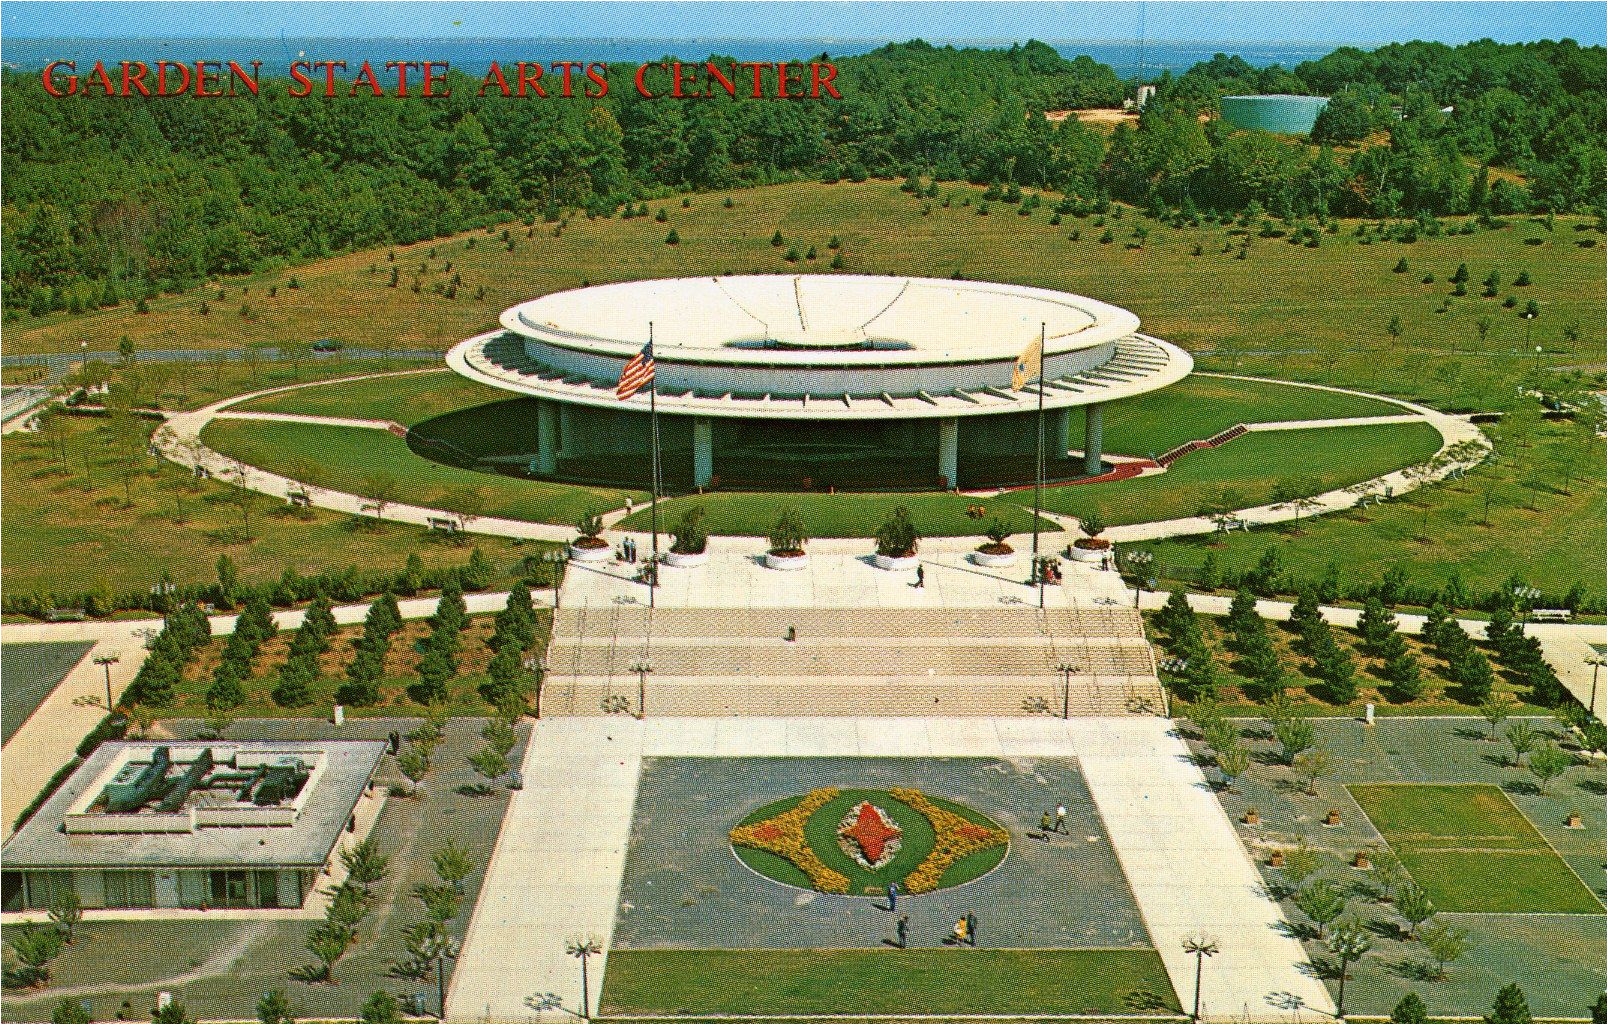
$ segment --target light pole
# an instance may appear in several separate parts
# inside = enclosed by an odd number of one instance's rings
[[[594,937],[582,940],[571,940],[566,945],[566,953],[579,959],[581,963],[582,987],[581,1018],[590,1020],[589,1005],[588,957],[602,952],[602,943]]]
[[[1063,694],[1063,720],[1069,719],[1070,688],[1070,676],[1079,669],[1079,665],[1068,662],[1062,662],[1057,665],[1057,671],[1062,674]]]
[[[522,659],[521,664],[528,671],[534,673],[536,677],[535,690],[535,719],[540,720],[541,716],[542,694],[544,679],[539,658],[533,654]]]
[[[1608,661],[1602,654],[1586,658],[1586,664],[1592,665],[1593,671],[1590,700],[1587,710],[1590,715],[1596,716],[1595,698],[1598,678],[1598,672]]]
[[[1140,594],[1143,578],[1149,567],[1154,562],[1155,556],[1153,552],[1147,551],[1135,551],[1131,550],[1123,553],[1123,557],[1135,579],[1135,609],[1140,608]]]
[[[559,607],[562,571],[561,566],[568,558],[561,549],[556,549],[546,553],[542,556],[543,560],[552,564],[552,579],[554,591],[553,606],[556,613]]]
[[[94,657],[93,662],[105,670],[106,708],[109,714],[113,708],[113,703],[110,679],[110,670],[111,666],[120,662],[120,654],[113,653]]]
[[[1531,312],[1526,312],[1523,316],[1526,323],[1526,347],[1530,347],[1531,337],[1531,329],[1535,314]],[[1536,360],[1536,366],[1538,370],[1539,357],[1541,349],[1535,346]]]
[[[650,662],[641,661],[631,665],[631,671],[638,675],[639,683],[638,719],[645,719],[646,676],[654,671],[653,667]]]
[[[1202,965],[1204,958],[1216,955],[1221,949],[1215,940],[1203,935],[1197,935],[1184,938],[1183,950],[1196,956],[1197,964],[1193,1010],[1191,1020],[1196,1022],[1200,1021]]]
[[[1327,942],[1329,949],[1340,961],[1339,993],[1337,998],[1336,1019],[1344,1019],[1344,1012],[1345,987],[1349,964],[1360,960],[1372,946],[1372,942],[1361,928],[1355,925],[1346,925],[1335,928]]]
[[[1512,592],[1519,603],[1522,611],[1521,620],[1521,626],[1527,626],[1532,603],[1543,594],[1539,589],[1522,585],[1512,587]]]

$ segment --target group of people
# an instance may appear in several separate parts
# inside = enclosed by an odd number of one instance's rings
[[[638,553],[636,540],[628,536],[621,542],[620,553],[621,560],[629,564],[636,564]]]
[[[1044,834],[1055,833],[1069,834],[1069,828],[1067,824],[1067,810],[1065,804],[1061,804],[1056,807],[1052,820],[1052,813],[1046,809],[1041,815],[1041,830]]]
[[[944,941],[946,945],[960,945],[977,946],[977,916],[969,911],[964,917],[956,922],[950,934]],[[908,948],[909,936],[909,914],[899,916],[895,923],[896,935],[896,947],[902,950]],[[901,890],[898,881],[890,881],[886,887],[889,911],[898,912],[898,897]]]
[[[1051,584],[1060,583],[1062,579],[1062,571],[1059,561],[1052,556],[1039,558],[1037,575],[1034,582],[1036,583],[1040,581]]]

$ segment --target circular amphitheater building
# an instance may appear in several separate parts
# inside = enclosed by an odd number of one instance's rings
[[[1061,481],[1100,474],[1102,409],[1107,404],[1165,387],[1188,375],[1193,362],[1181,348],[1141,333],[1136,315],[1104,302],[1055,290],[977,281],[901,277],[803,274],[642,280],[558,292],[514,306],[501,314],[502,329],[463,341],[446,354],[450,368],[470,379],[527,397],[477,425],[437,431],[421,424],[413,443],[434,458],[465,458],[462,448],[430,436],[476,437],[475,463],[557,480],[644,486],[649,481],[650,402],[658,407],[664,487],[671,492],[705,488],[787,490],[915,490],[1004,487],[1032,482],[1037,455],[1036,424],[1044,423],[1047,480]],[[622,401],[617,390],[622,373],[652,338],[656,394],[644,388]],[[1043,381],[1017,370],[1043,333]],[[1082,410],[1081,440],[1073,414]]]

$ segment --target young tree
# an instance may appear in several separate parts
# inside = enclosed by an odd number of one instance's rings
[[[1490,740],[1495,743],[1498,739],[1497,729],[1510,713],[1513,706],[1509,698],[1505,695],[1492,694],[1479,704],[1478,712],[1490,725],[1491,729]]]
[[[1281,760],[1287,765],[1295,765],[1297,758],[1304,752],[1313,747],[1315,740],[1315,727],[1311,720],[1303,716],[1292,715],[1274,723],[1274,734],[1281,746]]]
[[[1307,780],[1307,795],[1317,797],[1317,782],[1331,773],[1333,768],[1331,760],[1327,752],[1320,748],[1314,748],[1297,756],[1293,762],[1297,775]]]
[[[1434,977],[1439,980],[1447,977],[1447,965],[1461,957],[1468,947],[1468,932],[1439,923],[1434,923],[1422,929],[1419,937],[1426,950],[1435,962]]]
[[[1540,741],[1539,735],[1527,720],[1519,719],[1507,728],[1506,734],[1508,741],[1514,752],[1513,766],[1518,767],[1522,765],[1524,757],[1536,748]]]
[[[311,931],[306,942],[307,948],[321,964],[319,978],[325,982],[334,984],[333,967],[343,955],[355,937],[351,926],[327,920]]]
[[[432,921],[445,924],[457,916],[460,906],[459,892],[454,885],[444,885],[418,884],[413,891],[414,895],[424,907],[427,915]]]
[[[1515,982],[1502,987],[1496,995],[1491,1013],[1486,1016],[1485,1022],[1503,1025],[1529,1025],[1533,1020],[1523,991]]]
[[[50,1019],[51,1023],[63,1023],[63,1025],[86,1025],[93,1022],[94,1018],[92,1013],[83,1001],[75,1000],[69,997],[64,997],[52,1010]]]
[[[1232,791],[1234,781],[1244,775],[1250,765],[1250,755],[1244,747],[1237,743],[1217,750],[1217,761],[1218,767],[1224,778],[1226,788]]]
[[[451,840],[431,857],[437,875],[444,884],[451,885],[461,895],[464,890],[463,882],[475,868],[474,862],[467,851]]]
[[[1574,756],[1554,743],[1548,742],[1543,744],[1530,756],[1529,769],[1537,779],[1542,793],[1546,793],[1552,780],[1563,774],[1575,761]]]
[[[341,860],[348,872],[348,878],[366,891],[384,878],[388,871],[389,861],[388,857],[379,853],[377,842],[371,837],[350,848],[341,852]]]
[[[281,1023],[292,1023],[295,1019],[287,996],[284,990],[276,989],[263,993],[256,1006],[257,1019],[266,1025],[281,1025]]]
[[[1237,635],[1262,629],[1263,625],[1261,617],[1257,614],[1257,599],[1250,589],[1242,585],[1237,590],[1231,602],[1228,614],[1224,621],[1226,626]]]
[[[18,983],[25,987],[41,986],[47,984],[51,977],[50,962],[61,954],[65,946],[65,940],[61,932],[55,928],[41,929],[30,926],[22,926],[8,941],[20,966],[14,973]]]
[[[1394,635],[1399,627],[1395,616],[1376,595],[1370,595],[1366,600],[1358,622],[1358,631],[1362,638],[1366,649],[1372,654],[1377,654],[1380,646],[1388,636]]]
[[[360,1020],[365,1023],[399,1023],[404,1020],[396,996],[385,990],[376,990],[368,997],[361,1009]]]
[[[1347,905],[1347,897],[1336,884],[1326,879],[1316,879],[1304,886],[1294,897],[1294,904],[1318,927],[1318,938],[1323,940],[1326,927],[1340,917]]]
[[[50,919],[58,925],[64,936],[65,942],[69,945],[74,944],[74,929],[83,917],[82,905],[76,891],[70,890],[59,895],[53,900],[48,913]]]
[[[411,785],[412,795],[418,797],[421,780],[428,774],[430,767],[429,759],[417,748],[411,747],[406,751],[402,752],[397,759],[398,769]]]
[[[475,771],[486,780],[481,789],[483,793],[490,793],[492,783],[508,772],[509,767],[505,756],[492,747],[487,746],[469,756],[468,760]]]
[[[1416,700],[1423,695],[1425,688],[1418,661],[1415,655],[1404,647],[1399,653],[1389,658],[1381,671],[1381,675],[1391,684],[1392,695],[1396,701],[1405,703]]]
[[[1427,892],[1415,884],[1410,883],[1398,888],[1393,898],[1393,902],[1398,912],[1409,927],[1409,938],[1414,939],[1418,937],[1419,926],[1435,914],[1436,909]]]
[[[488,721],[482,732],[482,738],[487,741],[488,746],[503,756],[507,756],[517,744],[517,735],[511,722],[501,717],[495,717]]]
[[[165,1007],[152,1010],[152,1022],[161,1025],[183,1025],[192,1021],[185,1005],[181,1000],[173,999]]]
[[[1418,1025],[1429,1022],[1428,1010],[1421,997],[1413,992],[1408,992],[1393,1008],[1390,1019],[1391,1023],[1403,1023],[1403,1025]]]

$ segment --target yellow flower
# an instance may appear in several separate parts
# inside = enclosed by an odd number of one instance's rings
[[[925,893],[937,889],[944,874],[952,865],[970,854],[1008,844],[1010,835],[1004,830],[978,824],[934,804],[920,791],[912,788],[892,788],[890,792],[894,798],[920,812],[933,826],[935,837],[933,849],[904,880],[904,889],[909,893]]]
[[[849,888],[849,878],[827,866],[810,846],[805,838],[804,825],[813,814],[837,797],[840,791],[835,788],[819,788],[811,791],[794,807],[776,816],[759,822],[734,828],[729,835],[732,844],[775,854],[791,862],[803,872],[815,889],[828,893],[845,894]]]

